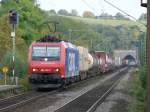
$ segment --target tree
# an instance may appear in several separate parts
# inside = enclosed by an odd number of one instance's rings
[[[73,9],[71,11],[71,16],[78,16],[78,14],[77,10]]]
[[[129,20],[129,18],[125,17],[123,14],[119,13],[118,13],[115,15],[116,19],[123,20]]]
[[[83,16],[85,18],[94,18],[96,16],[90,11],[84,11]]]
[[[53,10],[51,10],[47,12],[51,15],[55,15],[56,13],[56,11],[52,9]]]
[[[64,9],[60,9],[57,13],[60,15],[63,15],[68,16],[69,15],[68,11]]]
[[[142,13],[139,18],[139,20],[146,21],[147,17],[147,14],[146,13]]]
[[[114,17],[113,16],[108,14],[109,13],[102,13],[99,17],[99,18],[108,19],[114,19]]]

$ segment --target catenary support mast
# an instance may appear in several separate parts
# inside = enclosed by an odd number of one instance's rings
[[[147,112],[150,112],[150,0],[147,0],[147,50],[146,48],[147,52],[146,50],[147,54],[147,88],[148,92],[147,101]]]

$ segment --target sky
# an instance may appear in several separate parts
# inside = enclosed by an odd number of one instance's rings
[[[55,9],[57,11],[61,9],[65,9],[70,12],[72,8],[77,10],[79,15],[82,16],[83,12],[86,10],[91,11],[96,15],[100,15],[102,13],[107,13],[113,15],[114,15],[119,11],[108,4],[103,0],[37,0],[40,5],[40,8],[44,10],[48,10]],[[116,6],[138,19],[139,17],[142,13],[146,13],[146,8],[144,8],[140,6],[140,1],[142,0],[106,0],[112,3]],[[145,0],[144,1],[145,3]]]

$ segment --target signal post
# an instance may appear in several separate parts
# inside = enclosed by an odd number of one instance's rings
[[[11,34],[12,40],[12,48],[13,46],[12,51],[13,52],[12,55],[13,55],[12,58],[12,68],[13,80],[13,84],[16,84],[15,77],[15,54],[16,48],[15,50],[16,42],[16,26],[18,22],[18,15],[16,10],[13,9],[9,11],[9,21],[12,26],[12,30]]]

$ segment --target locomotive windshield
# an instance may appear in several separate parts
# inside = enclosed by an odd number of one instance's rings
[[[49,60],[51,61],[52,60],[59,60],[60,58],[60,47],[54,46],[34,46],[32,49],[32,59],[35,60],[46,60],[44,59]]]

